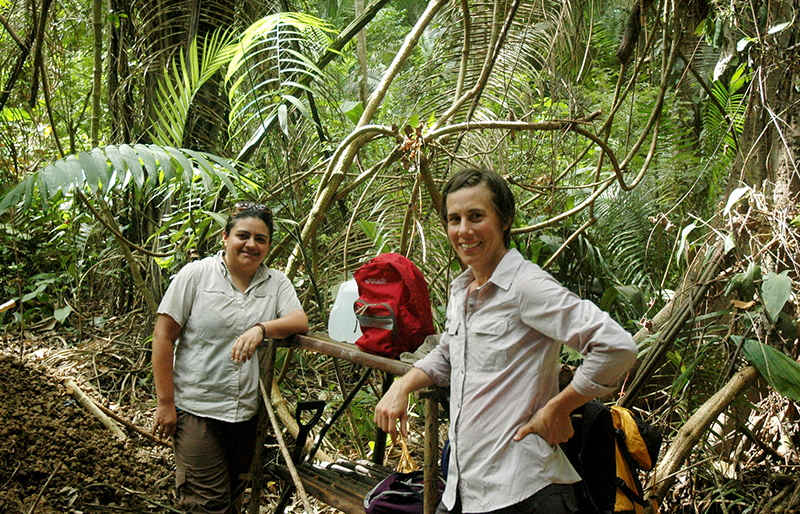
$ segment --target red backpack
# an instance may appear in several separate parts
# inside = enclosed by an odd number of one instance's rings
[[[434,333],[430,299],[427,283],[418,268],[408,259],[396,253],[388,253],[379,255],[362,266],[355,272],[354,277],[358,285],[359,297],[353,305],[362,331],[362,336],[354,343],[363,351],[396,359],[403,352],[413,352],[419,347],[427,336]]]

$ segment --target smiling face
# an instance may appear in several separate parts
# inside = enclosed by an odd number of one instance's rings
[[[446,200],[448,237],[454,249],[463,262],[473,269],[478,285],[481,285],[487,281],[507,250],[504,241],[503,232],[505,228],[493,204],[491,192],[484,184],[459,189],[449,193]]]
[[[228,233],[223,232],[223,239],[226,251],[225,256],[225,262],[231,272],[235,274],[243,273],[252,276],[266,256],[271,242],[267,226],[261,219],[252,217],[238,219]]]

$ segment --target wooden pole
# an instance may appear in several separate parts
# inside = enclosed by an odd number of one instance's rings
[[[67,379],[65,383],[67,390],[76,400],[81,405],[85,408],[107,427],[116,437],[123,441],[128,438],[125,434],[108,416],[101,411],[97,404],[81,390],[73,380]]]
[[[439,472],[438,461],[438,402],[435,392],[431,387],[420,392],[420,397],[424,402],[425,421],[424,444],[424,461],[423,465],[424,475],[424,514],[434,514],[438,504],[438,476]]]

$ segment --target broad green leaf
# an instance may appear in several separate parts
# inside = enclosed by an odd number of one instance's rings
[[[210,211],[202,211],[210,217],[214,219],[214,220],[220,228],[220,229],[224,229],[226,224],[227,218],[219,213]]]
[[[33,178],[33,174],[22,181],[5,194],[0,202],[0,216],[13,206],[19,203],[20,200],[25,197],[28,185]]]
[[[792,281],[788,274],[788,269],[779,274],[772,272],[768,273],[764,278],[761,289],[761,294],[767,314],[773,323],[777,322],[778,316],[791,295],[792,287]]]
[[[63,324],[66,319],[72,311],[71,307],[68,305],[60,309],[55,309],[53,315],[58,322]]]
[[[117,173],[121,175],[125,172],[127,168],[124,160],[118,148],[114,145],[110,145],[105,148],[105,153],[108,158],[111,162],[113,166]]]
[[[800,364],[795,361],[785,354],[772,347],[750,339],[744,341],[743,352],[747,359],[753,363],[761,374],[775,390],[797,402],[800,401]]]
[[[93,191],[97,191],[101,184],[100,175],[96,169],[95,163],[90,154],[84,151],[81,151],[78,156],[78,160],[86,179]],[[103,187],[107,188],[108,184],[106,183],[102,183]]]
[[[57,162],[55,166],[55,171],[48,170],[53,174],[49,176],[53,178],[58,182],[61,191],[64,192],[70,191],[72,182],[74,176],[77,175],[75,180],[78,184],[83,182],[83,176],[79,168],[78,174],[73,173],[63,160]],[[51,191],[51,195],[55,195],[55,191]]]
[[[155,179],[158,175],[159,171],[156,162],[156,160],[151,150],[146,146],[142,144],[135,144],[133,148],[135,149],[144,165],[149,177],[155,182]]]
[[[171,157],[174,158],[180,167],[182,176],[186,185],[190,184],[192,180],[194,171],[193,172],[194,167],[183,152],[170,146],[166,146],[165,148]]]
[[[144,184],[145,179],[142,166],[139,160],[139,157],[133,148],[126,144],[122,144],[119,148],[120,152],[128,167],[134,179],[135,184],[140,189]]]
[[[726,216],[729,216],[732,208],[742,197],[750,191],[750,187],[745,186],[735,189],[730,195],[728,199],[727,203],[723,211]]]
[[[792,25],[793,21],[788,21],[775,25],[774,25],[768,29],[767,34],[770,35],[783,31],[783,30]]]
[[[203,153],[187,149],[183,149],[186,153],[194,158],[198,162],[200,171],[204,181],[205,187],[210,190],[213,186],[213,178],[216,177],[223,181],[229,180],[227,176],[223,179],[222,176],[225,173],[218,173],[212,164],[208,161]],[[233,186],[231,183],[231,189]]]
[[[100,178],[101,182],[105,183],[109,183],[109,169],[108,158],[102,150],[98,148],[92,148],[91,153],[92,157],[95,163],[95,168]]]
[[[27,302],[32,300],[35,298],[46,289],[47,285],[46,283],[38,284],[38,287],[33,291],[28,293],[22,297],[21,302]]]
[[[725,235],[724,242],[724,253],[727,254],[733,249],[736,247],[735,241],[732,234],[730,233],[729,233]]]
[[[59,174],[68,174],[63,162],[64,161],[58,161],[55,166],[45,168],[45,172],[49,170],[49,173],[40,173],[39,191],[42,196],[47,201],[44,203],[49,203],[50,199],[56,195],[60,186]],[[58,167],[59,163],[63,168]]]
[[[173,175],[173,171],[170,159],[164,148],[158,145],[149,145],[149,149],[150,149],[157,160],[160,168],[164,171],[165,177],[169,177],[170,181]]]

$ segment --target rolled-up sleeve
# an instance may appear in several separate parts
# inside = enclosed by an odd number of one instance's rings
[[[571,347],[585,356],[571,383],[577,392],[586,396],[599,397],[611,393],[620,379],[633,365],[637,356],[637,347],[630,334],[625,330],[606,313],[590,301],[582,299],[561,285],[546,272],[542,271],[533,278],[524,281],[520,290],[520,313],[524,322],[547,337]]]

